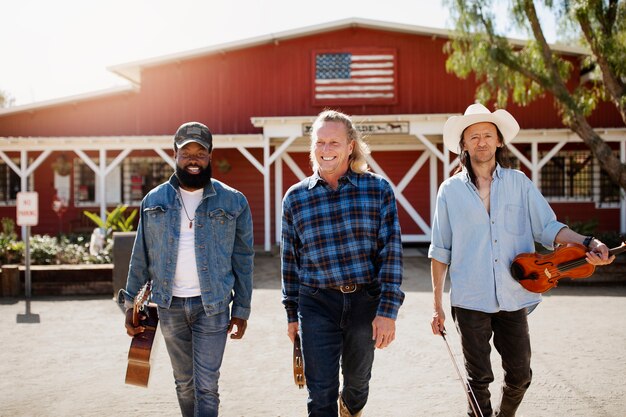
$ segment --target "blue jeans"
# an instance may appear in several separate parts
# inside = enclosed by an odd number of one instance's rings
[[[161,324],[161,329],[173,368],[177,395],[183,417],[209,417],[218,416],[219,401],[218,386],[219,372],[224,352],[229,321],[229,310],[212,316],[207,316],[201,301],[201,296],[187,298],[173,297],[170,309],[159,308],[159,317]]]
[[[342,399],[353,415],[366,405],[369,391],[369,383],[374,356],[374,342],[372,338],[372,324],[380,301],[380,286],[375,285],[370,288],[364,288],[354,293],[345,294],[333,289],[321,289],[304,286],[300,286],[298,315],[306,382],[309,395],[308,402],[308,417],[325,417],[338,415],[339,378],[339,368],[341,364],[343,379]]]
[[[501,357],[504,374],[501,403],[494,415],[502,417],[513,417],[531,383],[532,373],[530,365],[531,355],[530,339],[527,318],[527,309],[510,312],[502,311],[490,314],[461,308],[452,307],[452,315],[460,336],[468,379],[484,417],[491,416],[493,411],[490,399],[489,384],[494,381],[490,358],[490,340],[493,333],[493,343]],[[470,406],[468,406],[468,416],[474,416]]]

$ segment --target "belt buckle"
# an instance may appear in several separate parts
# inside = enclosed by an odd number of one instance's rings
[[[341,285],[340,284],[339,289],[343,294],[354,293],[355,292],[357,288],[357,284],[353,283],[349,284]]]

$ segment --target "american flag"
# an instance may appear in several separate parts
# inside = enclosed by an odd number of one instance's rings
[[[389,103],[395,101],[396,80],[395,51],[387,50],[388,51],[365,52],[327,52],[315,54],[315,72],[314,93],[315,101],[319,103],[323,102],[370,101]]]

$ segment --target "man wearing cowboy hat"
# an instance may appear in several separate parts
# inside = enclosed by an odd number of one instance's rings
[[[451,116],[444,125],[444,144],[448,150],[459,155],[460,165],[455,174],[441,184],[438,194],[429,250],[434,298],[434,310],[431,322],[432,332],[438,336],[444,329],[445,316],[442,301],[443,290],[446,274],[449,269],[452,315],[461,339],[468,380],[483,416],[514,416],[531,381],[530,357],[531,353],[527,316],[540,301],[540,295],[526,290],[510,275],[509,266],[516,254],[534,251],[535,240],[551,249],[556,244],[576,243],[588,246],[587,261],[595,265],[609,264],[613,260],[606,245],[594,238],[578,234],[556,219],[554,212],[539,191],[523,172],[506,168],[505,147],[517,134],[520,128],[514,117],[505,110],[490,111],[482,104],[471,104],[463,116]],[[504,375],[501,402],[493,414],[488,387],[494,379],[491,366],[489,342],[493,334],[494,345],[501,356]],[[468,405],[468,415],[474,415],[472,409]]]

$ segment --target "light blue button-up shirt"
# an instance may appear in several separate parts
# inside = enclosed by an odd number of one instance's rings
[[[444,181],[439,188],[436,209],[433,222],[431,244],[429,248],[429,257],[448,265],[451,284],[450,294],[452,306],[492,313],[500,311],[515,311],[525,307],[533,307],[541,301],[541,295],[525,290],[512,276],[509,268],[514,257],[520,253],[534,252],[534,241],[538,242],[548,248],[552,248],[557,234],[565,225],[557,221],[554,212],[539,191],[523,172],[498,166],[494,172],[490,193],[490,214],[486,211],[477,190],[465,170]]]

